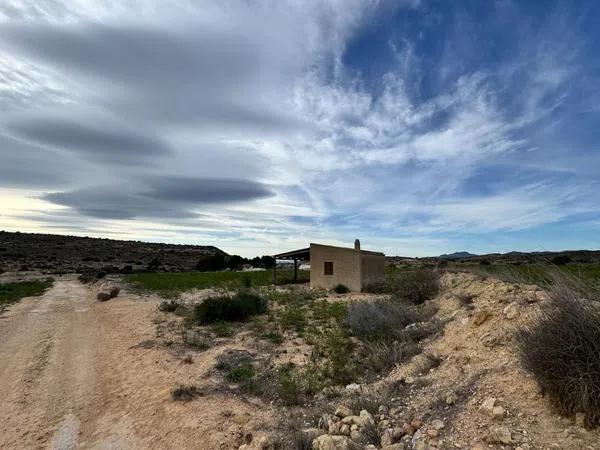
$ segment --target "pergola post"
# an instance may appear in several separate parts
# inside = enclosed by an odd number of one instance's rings
[[[294,258],[294,282],[297,283],[298,281],[298,259],[296,258]]]

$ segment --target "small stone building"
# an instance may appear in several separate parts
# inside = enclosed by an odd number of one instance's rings
[[[275,255],[275,259],[283,259],[294,260],[295,273],[297,274],[298,261],[310,260],[310,284],[312,288],[320,288],[331,289],[340,284],[347,286],[352,291],[359,292],[363,290],[365,286],[380,280],[384,277],[385,257],[384,253],[361,250],[358,238],[353,248],[348,248],[311,243],[309,248]]]

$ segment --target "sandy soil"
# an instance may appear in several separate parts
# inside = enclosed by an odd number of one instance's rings
[[[223,390],[210,391],[210,375],[214,362],[214,352],[193,353],[194,364],[186,364],[162,347],[143,348],[138,345],[141,341],[154,339],[155,331],[152,318],[156,315],[156,303],[126,292],[115,299],[102,303],[95,301],[96,287],[88,288],[71,278],[61,278],[41,297],[24,299],[6,310],[0,318],[0,449],[42,448],[65,449],[83,448],[104,449],[165,449],[169,448],[214,449],[238,448],[246,433],[265,427],[272,414]],[[207,389],[207,394],[187,403],[173,402],[170,397],[171,390],[179,384],[193,384]]]

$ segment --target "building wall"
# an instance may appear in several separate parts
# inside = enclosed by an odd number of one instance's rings
[[[312,288],[320,288],[331,289],[340,283],[346,286],[352,291],[361,291],[361,279],[360,260],[359,253],[353,249],[315,244],[310,243],[310,263],[311,267],[310,276],[310,284]],[[324,275],[324,264],[327,260],[333,262],[333,275]]]
[[[375,254],[361,253],[361,285],[363,289],[370,284],[374,283],[383,279],[385,275],[384,268],[385,270],[385,256]]]

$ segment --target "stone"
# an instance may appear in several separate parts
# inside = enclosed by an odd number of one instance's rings
[[[327,434],[327,431],[323,429],[314,427],[310,427],[312,428],[306,428],[301,431],[303,437],[306,442],[311,442],[318,437]]]
[[[414,383],[415,382],[415,378],[411,376],[406,376],[404,379],[404,383],[409,385]]]
[[[510,444],[513,442],[511,436],[511,432],[507,427],[503,426],[496,425],[489,428],[487,435],[485,439],[487,443],[492,444]]]
[[[444,428],[445,426],[444,422],[442,420],[436,419],[431,422],[431,427],[436,430],[440,430]]]
[[[501,421],[504,419],[506,413],[505,409],[501,406],[495,406],[492,410],[492,417],[494,420]]]
[[[481,404],[479,409],[485,414],[489,416],[492,416],[493,408],[495,407],[496,399],[495,397],[487,397]]]
[[[506,318],[510,320],[516,318],[519,312],[518,304],[516,302],[512,302],[504,308],[503,313]]]
[[[405,422],[402,426],[402,430],[403,434],[409,435],[411,436],[414,434],[415,430],[415,428],[410,424]]]
[[[390,445],[394,443],[394,440],[392,434],[390,430],[385,430],[380,436],[380,443],[383,447],[384,446]]]
[[[437,437],[439,435],[439,431],[433,428],[428,428],[426,432],[427,436],[433,438]]]
[[[350,425],[355,424],[358,418],[358,416],[357,416],[350,415],[345,417],[340,421],[344,424],[346,424]]]
[[[381,429],[385,429],[390,428],[391,423],[389,420],[385,419],[386,420],[382,420],[378,423],[378,427]]]
[[[421,428],[422,424],[422,420],[419,418],[412,418],[414,419],[410,422],[410,426],[415,430],[417,430]]]
[[[312,444],[314,450],[359,450],[361,447],[346,436],[322,435],[315,439]]]
[[[353,392],[358,392],[362,389],[361,388],[360,384],[354,383],[352,383],[346,386],[346,390]]]
[[[371,414],[366,410],[361,410],[358,417],[355,419],[355,423],[361,427],[374,426],[375,422]]]
[[[472,317],[471,322],[474,326],[479,326],[483,324],[491,315],[489,311],[485,309],[483,309],[474,313]]]
[[[110,296],[110,298],[114,298],[118,296],[120,292],[120,288],[116,287],[112,287],[109,294]]]
[[[103,292],[99,292],[97,295],[97,300],[103,302],[111,299],[111,297],[109,293]]]
[[[406,448],[404,444],[405,443],[397,443],[395,444],[382,446],[382,450],[405,450]]]
[[[353,414],[352,410],[348,407],[344,405],[338,405],[334,413],[335,416],[342,418],[349,416]]]
[[[350,426],[346,424],[343,424],[340,429],[340,433],[343,435],[349,435],[350,433]]]
[[[403,429],[399,427],[396,427],[391,429],[392,436],[394,440],[394,442],[398,441],[407,433],[404,433]]]
[[[361,432],[357,429],[355,430],[351,430],[350,435],[350,437],[353,441],[358,442],[362,441],[364,437]]]

